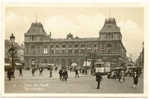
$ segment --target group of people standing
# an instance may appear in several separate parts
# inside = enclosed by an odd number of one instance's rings
[[[136,88],[137,88],[137,86],[139,81],[140,73],[139,75],[137,71],[135,71],[132,73],[132,77],[131,75],[133,82],[133,86],[131,87]],[[102,83],[103,75],[99,72],[97,72],[96,74],[95,72],[97,84],[97,89],[100,89],[101,81]],[[122,71],[119,73],[119,77],[118,78],[119,82],[124,82],[125,80],[125,73],[126,72]],[[116,79],[116,78],[115,77],[115,79]]]
[[[68,72],[66,68],[61,68],[59,71],[59,76],[60,80],[65,81],[67,81],[68,77]]]
[[[8,80],[12,80],[10,79],[15,78],[15,69],[9,68],[7,71],[7,76]],[[19,72],[19,76],[23,77],[22,68],[21,66],[18,70]]]
[[[39,76],[41,76],[43,74],[44,68],[42,67],[38,68],[39,69],[35,68],[32,68],[31,72],[32,70],[32,76],[35,76],[35,73],[38,69],[39,71]],[[51,79],[52,76],[53,68],[49,68],[49,76]]]

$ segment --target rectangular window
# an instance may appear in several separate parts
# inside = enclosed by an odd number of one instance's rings
[[[67,46],[70,48],[73,46],[71,45]]]
[[[79,54],[79,50],[77,48],[75,51],[75,54]]]
[[[50,48],[53,48],[55,46],[51,45],[50,44]]]
[[[80,52],[82,54],[84,54],[85,50],[83,49],[81,49]]]
[[[83,45],[82,43],[81,47],[85,47],[84,43]]]
[[[62,50],[62,54],[65,54],[65,50]]]
[[[72,50],[70,50],[72,49],[68,50],[68,54],[72,54]]]
[[[60,50],[55,50],[56,55],[57,54],[60,54]]]
[[[46,48],[44,48],[44,54],[48,54],[48,49]]]
[[[54,50],[51,50],[51,54],[54,54]]]
[[[79,46],[76,44],[75,47],[76,48]]]
[[[56,48],[59,48],[59,45],[56,45]]]
[[[40,47],[37,47],[37,53],[39,56],[40,52]]]
[[[34,54],[35,56],[35,46],[33,44],[31,47],[32,52],[31,50],[33,56]]]
[[[62,45],[63,48],[67,47],[65,46],[67,45]]]

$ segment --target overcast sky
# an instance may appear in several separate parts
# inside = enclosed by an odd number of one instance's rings
[[[85,37],[97,37],[99,36],[99,32],[102,27],[104,23],[105,18],[112,17],[116,19],[118,27],[119,25],[120,27],[123,38],[123,43],[125,46],[127,50],[127,55],[131,54],[134,59],[138,56],[140,51],[141,51],[142,43],[144,40],[144,9],[139,7],[137,8],[134,7],[130,8],[114,8],[108,7],[110,8],[94,7],[64,7],[16,7],[12,6],[14,7],[6,7],[5,12],[5,38],[9,40],[11,33],[15,33],[16,38],[16,42],[22,43],[24,40],[24,34],[29,28],[32,22],[33,22],[37,21],[42,23],[46,32],[49,34],[49,32],[52,32],[52,37],[55,38],[65,38],[68,33],[71,32],[74,36]]]

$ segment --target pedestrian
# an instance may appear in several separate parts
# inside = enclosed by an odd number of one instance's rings
[[[9,81],[11,80],[12,70],[10,67],[7,72],[7,76]]]
[[[58,67],[56,65],[55,70],[56,72],[58,68]]]
[[[52,78],[52,69],[50,69],[50,78]]]
[[[72,71],[72,67],[69,68],[71,74]]]
[[[125,81],[125,74],[123,70],[120,72],[120,80],[118,81],[123,82]]]
[[[63,73],[63,80],[66,81],[67,81],[68,77],[68,72],[65,68],[64,70]]]
[[[100,89],[100,85],[102,80],[102,76],[100,72],[97,72],[96,75],[97,87],[97,89]]]
[[[75,78],[77,78],[78,77],[79,79],[79,74],[78,69],[75,69]]]
[[[22,67],[20,67],[19,70],[19,76],[22,76],[23,77],[22,71]]]
[[[32,68],[32,76],[34,76],[35,70],[35,68]]]
[[[59,71],[59,77],[61,81],[63,76],[62,73],[63,72],[61,68]]]
[[[43,69],[43,67],[40,67],[39,70],[39,75],[42,75]]]
[[[120,83],[121,79],[121,71],[120,70],[116,72],[119,73],[117,75]]]
[[[88,73],[87,67],[85,70],[85,75],[89,74]]]
[[[136,88],[138,83],[138,77],[137,72],[134,72],[133,77],[133,88]]]

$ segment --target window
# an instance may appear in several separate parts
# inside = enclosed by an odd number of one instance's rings
[[[84,54],[85,50],[83,49],[81,49],[80,52],[82,54]]]
[[[107,52],[110,53],[111,51],[112,44],[111,46],[111,44],[107,44]]]
[[[48,54],[48,49],[46,48],[44,48],[44,54]]]
[[[47,59],[43,59],[43,63],[48,63]]]
[[[73,47],[71,46],[73,45],[69,45],[69,48]]]
[[[55,46],[51,45],[50,44],[50,48],[53,48]]]
[[[54,54],[54,50],[51,50],[51,54]]]
[[[31,41],[35,40],[34,39],[32,35],[31,37]]]
[[[40,54],[40,47],[37,47],[37,54]]]
[[[31,48],[32,51],[31,51],[34,56],[35,53],[35,47],[36,46],[32,45]]]
[[[57,54],[60,54],[60,51],[59,50],[55,50],[56,55]]]
[[[78,54],[79,52],[79,50],[77,48],[75,51],[75,54]]]
[[[76,43],[75,48],[79,46],[77,45]]]
[[[108,46],[109,48],[113,46],[111,44],[107,44],[107,48]]]
[[[62,54],[65,54],[65,50],[62,50]]]
[[[65,46],[67,45],[62,45],[63,48],[67,47]]]
[[[29,50],[28,46],[26,49],[26,54],[28,54]]]
[[[59,48],[58,44],[57,46],[56,44],[56,48]]]
[[[72,54],[72,50],[68,50],[68,54]]]
[[[82,43],[81,47],[85,47],[84,43],[83,45]]]

